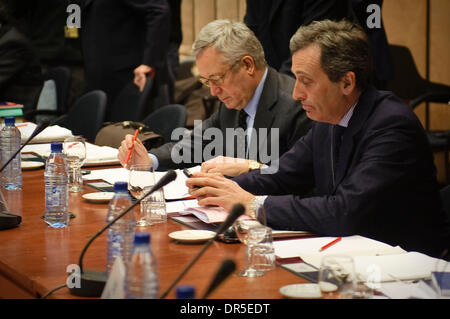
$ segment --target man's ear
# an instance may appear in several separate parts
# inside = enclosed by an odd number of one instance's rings
[[[349,71],[342,77],[341,82],[341,89],[344,94],[347,95],[354,91],[356,87],[356,76],[354,72],[353,71]]]
[[[254,74],[256,68],[255,67],[255,63],[253,57],[249,56],[245,56],[242,58],[242,62],[246,71],[250,74]]]

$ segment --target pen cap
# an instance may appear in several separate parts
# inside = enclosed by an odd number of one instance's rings
[[[51,143],[51,152],[55,152],[57,153],[62,152],[62,143],[58,142],[54,142],[56,143]]]
[[[126,182],[115,182],[114,185],[114,192],[127,192],[128,190],[128,183]]]
[[[193,286],[189,285],[181,285],[177,287],[176,292],[176,298],[179,299],[194,299],[195,297],[195,289]]]
[[[6,127],[7,126],[14,126],[15,124],[15,117],[5,117],[4,122]]]

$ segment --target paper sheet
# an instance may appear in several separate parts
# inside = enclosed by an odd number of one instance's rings
[[[116,164],[120,163],[117,157],[118,151],[117,149],[107,146],[99,146],[86,142],[86,160],[83,166],[87,166]],[[42,144],[31,144],[24,147],[21,153],[33,152],[43,157],[49,157],[51,150],[51,143],[44,143]]]
[[[63,127],[57,125],[53,125],[46,128],[40,133],[35,137],[33,139],[30,143],[32,144],[39,143],[47,143],[57,141],[62,141],[68,137],[73,136],[71,131]],[[33,123],[29,122],[25,122],[16,125],[21,133],[21,142],[23,143],[30,137],[37,125]]]

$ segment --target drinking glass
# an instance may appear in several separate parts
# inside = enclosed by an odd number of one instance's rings
[[[129,179],[128,188],[131,194],[134,198],[139,199],[143,197],[151,188],[155,184],[155,180],[153,166],[149,164],[134,164],[130,166],[129,173]],[[141,201],[140,209],[136,211],[136,226],[141,227],[148,226],[153,224],[147,217],[147,211]]]
[[[82,191],[83,187],[83,183],[82,179],[81,168],[84,163],[86,159],[86,143],[84,138],[80,136],[73,136],[65,139],[63,145],[63,153],[65,154],[67,163],[69,170],[69,192],[78,192]]]
[[[356,278],[353,258],[349,256],[339,255],[325,255],[322,260],[319,272],[319,286],[324,297],[331,296],[343,299],[349,299],[353,298],[355,291],[357,282]]]
[[[260,243],[266,236],[267,228],[257,220],[238,219],[234,224],[235,231],[237,236],[241,242],[247,245],[247,264],[245,269],[238,272],[238,276],[251,277],[256,277],[264,275],[264,271],[258,270],[254,267],[254,256],[253,250],[256,244]]]

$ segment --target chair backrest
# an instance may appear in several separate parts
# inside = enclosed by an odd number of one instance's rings
[[[132,82],[126,85],[119,94],[116,98],[113,104],[111,110],[109,115],[108,113],[108,121],[112,122],[131,121],[142,121],[146,107],[150,97],[153,85],[153,78],[147,78],[146,84],[144,88],[143,92],[140,92],[137,86]]]
[[[446,91],[433,91],[427,92],[421,95],[414,99],[410,102],[410,106],[414,109],[415,108],[419,105],[424,102],[441,103],[448,105],[450,105],[450,89]]]
[[[60,66],[47,70],[43,75],[44,80],[54,80],[56,86],[57,100],[57,110],[59,114],[64,114],[67,110],[66,103],[67,105],[67,100],[71,79],[72,74],[71,70],[67,67]]]
[[[187,112],[185,106],[180,104],[169,104],[158,109],[152,113],[143,120],[143,123],[147,125],[151,130],[160,135],[164,137],[164,141],[167,142],[171,141],[171,135],[173,130],[180,127],[185,127],[186,123],[187,116]]]
[[[94,90],[83,95],[77,99],[69,110],[65,125],[69,129],[71,130],[74,135],[83,135],[88,141],[93,143],[96,135],[101,128],[102,127],[105,115],[107,99],[106,93],[100,90]]]

